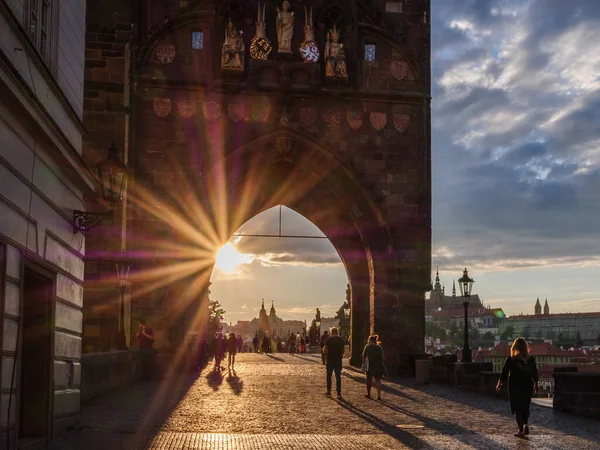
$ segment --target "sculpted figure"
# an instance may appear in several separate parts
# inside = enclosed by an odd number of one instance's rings
[[[266,60],[273,49],[269,40],[266,36],[266,4],[262,4],[262,10],[260,1],[258,4],[258,16],[255,25],[255,35],[251,42],[250,51],[250,57],[253,59]]]
[[[293,34],[295,18],[293,12],[290,12],[290,1],[284,0],[282,4],[282,9],[277,8],[277,18],[276,22],[278,42],[278,53],[282,53],[289,54],[293,53],[291,45]]]
[[[305,38],[300,47],[300,53],[306,63],[314,63],[318,62],[320,54],[318,46],[314,38],[313,15],[311,6],[310,13],[305,5],[305,27],[304,25]]]
[[[327,35],[327,41],[325,47],[326,77],[347,78],[347,69],[345,59],[345,54],[343,44],[339,42],[339,32],[335,26]]]
[[[222,47],[222,59],[221,66],[223,69],[236,70],[244,70],[244,59],[245,45],[242,38],[243,32],[236,30],[230,18],[225,35],[225,40]]]

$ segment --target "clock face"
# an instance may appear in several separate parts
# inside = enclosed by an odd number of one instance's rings
[[[305,62],[310,63],[315,63],[319,61],[320,54],[319,49],[317,45],[313,40],[309,42],[303,42],[300,47],[299,51]]]

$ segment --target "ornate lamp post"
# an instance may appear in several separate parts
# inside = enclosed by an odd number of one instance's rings
[[[73,220],[73,233],[81,232],[84,233],[106,220],[112,220],[114,217],[114,208],[116,204],[122,200],[123,193],[127,176],[127,167],[119,158],[113,142],[108,150],[108,156],[102,161],[97,166],[102,197],[105,202],[109,203],[111,208],[109,212],[91,212],[75,210]]]
[[[125,314],[125,297],[131,264],[124,262],[116,264],[117,277],[119,281],[120,294],[119,311],[119,326],[116,343],[118,350],[127,350],[124,318]]]
[[[461,293],[463,298],[464,314],[464,344],[461,362],[466,363],[472,362],[472,353],[469,346],[468,325],[468,308],[474,280],[468,276],[468,272],[466,267],[463,272],[463,276],[458,280]]]

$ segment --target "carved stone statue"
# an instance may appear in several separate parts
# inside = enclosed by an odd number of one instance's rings
[[[346,79],[348,77],[343,44],[339,42],[339,32],[335,26],[327,35],[327,39],[325,47],[326,76],[329,77]]]
[[[318,46],[314,39],[314,32],[313,21],[312,6],[310,10],[310,15],[308,10],[305,5],[305,27],[304,25],[305,38],[300,47],[300,53],[306,63],[315,63],[319,61],[320,54]]]
[[[261,12],[261,5],[259,1],[258,8],[258,16],[255,25],[255,35],[251,42],[250,51],[250,55],[251,59],[266,60],[272,50],[272,48],[270,41],[266,36],[266,4],[263,4]]]
[[[277,8],[277,18],[276,22],[278,42],[278,53],[290,54],[293,53],[291,45],[293,35],[295,19],[293,12],[290,12],[290,4],[288,0],[284,0],[282,4],[282,9]]]
[[[245,45],[243,41],[243,31],[238,31],[234,26],[230,18],[225,35],[225,40],[222,47],[222,56],[221,65],[222,69],[242,71],[244,70],[244,59]]]

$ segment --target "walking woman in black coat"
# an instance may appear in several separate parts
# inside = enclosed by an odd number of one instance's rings
[[[510,402],[511,412],[516,415],[516,420],[520,431],[514,436],[523,437],[529,434],[529,430],[528,421],[530,413],[530,405],[533,392],[537,393],[538,387],[538,374],[535,359],[529,353],[528,345],[524,338],[520,337],[515,340],[511,348],[510,355],[506,360],[499,381],[495,390],[500,391],[502,385],[508,380],[508,389]]]

